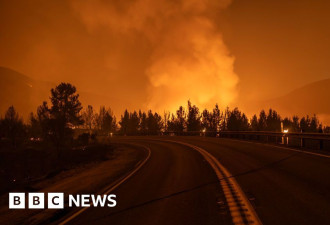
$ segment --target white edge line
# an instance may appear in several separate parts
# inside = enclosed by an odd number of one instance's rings
[[[132,172],[122,179],[117,183],[114,186],[110,185],[111,187],[102,194],[108,194],[114,190],[123,183],[127,180],[139,170],[149,159],[151,155],[151,151],[150,148],[140,145],[143,147],[148,150],[148,154],[146,158],[140,163],[138,167],[135,168]],[[69,222],[88,209],[88,207],[81,209],[72,215],[71,216],[60,223],[59,224],[59,225],[63,225]],[[117,182],[116,180],[115,182]]]

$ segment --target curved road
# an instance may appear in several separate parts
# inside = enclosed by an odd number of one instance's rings
[[[143,167],[132,177],[118,187],[113,193],[117,195],[117,206],[113,208],[90,208],[69,222],[69,224],[172,224],[233,224],[231,215],[226,201],[225,192],[220,185],[218,178],[210,165],[199,152],[179,143],[169,142],[165,140],[179,141],[200,147],[212,155],[233,175],[258,215],[263,224],[330,224],[330,157],[312,155],[267,145],[225,139],[198,137],[118,137],[113,139],[114,142],[137,143],[149,147],[151,151],[151,157]]]

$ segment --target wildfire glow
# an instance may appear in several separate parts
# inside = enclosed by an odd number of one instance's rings
[[[90,31],[93,32],[100,28],[117,32],[125,36],[129,36],[137,33],[144,36],[148,41],[151,47],[150,58],[145,66],[145,74],[149,82],[147,89],[148,98],[145,107],[158,111],[169,110],[173,112],[181,105],[185,105],[188,99],[201,107],[211,107],[217,102],[227,105],[236,99],[238,78],[233,69],[234,57],[230,55],[223,41],[220,31],[212,17],[213,13],[219,13],[230,4],[231,0],[188,0],[172,1],[162,0],[158,1],[146,0],[137,0],[127,4],[123,3],[109,4],[99,1],[73,1],[73,6],[81,17]]]

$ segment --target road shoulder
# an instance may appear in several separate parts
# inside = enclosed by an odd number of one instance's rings
[[[43,180],[31,186],[31,190],[25,190],[25,192],[64,192],[65,194],[98,193],[106,187],[136,167],[136,165],[146,157],[146,152],[141,148],[130,145],[117,145],[112,158],[102,162],[87,164],[81,167],[65,171],[49,179]],[[1,206],[0,211],[1,224],[36,224],[47,221],[48,222],[53,222],[69,213],[69,210],[54,210],[50,209],[36,210],[31,209],[17,210],[9,210],[8,207],[8,193],[1,196],[0,199]]]

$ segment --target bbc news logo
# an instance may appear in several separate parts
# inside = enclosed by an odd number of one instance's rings
[[[113,194],[107,195],[80,194],[74,195],[69,194],[68,197],[68,207],[115,207],[117,203],[116,200],[116,195]],[[45,193],[39,192],[41,193],[28,193],[28,199],[27,203],[29,209],[46,209],[44,208],[53,209],[63,209],[65,200],[64,199],[64,193],[55,192],[47,193],[47,208],[45,202]],[[26,193],[9,193],[9,209],[26,209]]]

